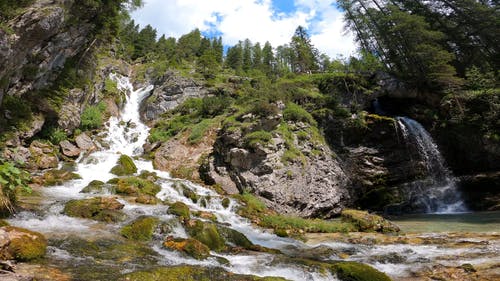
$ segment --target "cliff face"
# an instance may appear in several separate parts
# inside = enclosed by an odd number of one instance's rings
[[[0,29],[0,63],[1,67],[0,72],[0,102],[5,94],[20,96],[30,91],[38,90],[46,87],[57,78],[67,59],[72,57],[81,52],[89,42],[90,38],[89,34],[94,26],[89,22],[80,22],[76,24],[72,23],[69,11],[74,1],[47,1],[39,0],[27,8],[25,12],[6,23],[7,28]]]

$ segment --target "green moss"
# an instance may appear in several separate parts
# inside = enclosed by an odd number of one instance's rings
[[[195,239],[191,238],[185,239],[179,238],[177,239],[171,239],[164,242],[163,245],[167,248],[183,252],[196,259],[201,260],[205,259],[210,256],[210,249],[206,245]]]
[[[159,222],[158,218],[144,216],[146,217],[141,217],[137,219],[130,224],[123,227],[120,232],[122,236],[128,239],[140,241],[148,241],[152,239],[154,230],[157,226]]]
[[[104,182],[97,180],[93,180],[85,187],[79,192],[84,193],[99,193],[103,192],[103,188],[105,184]]]
[[[42,234],[24,229],[10,226],[7,226],[3,229],[8,232],[15,232],[19,234],[13,236],[8,247],[8,251],[16,260],[21,261],[28,261],[39,258],[43,257],[45,254],[47,246],[47,242],[45,238]]]
[[[227,209],[229,207],[230,203],[230,199],[226,197],[226,198],[223,199],[221,203],[223,207]]]
[[[115,166],[111,169],[111,173],[112,173],[118,176],[131,175],[137,172],[137,168],[131,157],[126,155],[121,155],[117,162],[117,165]]]
[[[342,211],[341,216],[342,221],[353,224],[355,226],[361,231],[367,231],[390,232],[399,232],[399,227],[392,223],[377,215],[371,214],[365,211],[346,209]]]
[[[306,219],[298,217],[285,216],[279,215],[270,215],[262,217],[260,225],[264,227],[283,230],[290,230],[290,232],[295,233],[303,232],[320,233],[348,232],[357,230],[353,224],[345,222],[335,221],[334,220],[330,221],[318,219]]]
[[[225,241],[218,231],[214,223],[203,222],[199,220],[189,220],[185,225],[186,230],[191,237],[201,242],[206,245],[212,250],[219,251],[225,248]]]
[[[254,245],[245,235],[233,229],[221,226],[218,226],[217,229],[222,237],[228,242],[233,244],[236,246],[242,247],[246,249],[251,249]]]
[[[175,185],[176,188],[180,190],[185,197],[191,199],[191,200],[193,203],[197,203],[199,199],[199,195],[197,194],[192,190],[184,184],[182,183],[177,182]]]
[[[167,213],[175,215],[185,219],[189,219],[190,217],[190,212],[189,207],[185,204],[181,202],[175,202],[169,206],[169,208],[167,211]]]
[[[67,202],[64,208],[63,213],[69,216],[76,217],[86,218],[101,221],[110,222],[114,222],[121,221],[125,219],[125,214],[119,210],[125,206],[112,198],[98,197],[94,198],[85,199],[79,200],[71,200]]]
[[[0,219],[0,227],[9,226],[10,225],[7,221],[3,220]]]
[[[354,262],[340,262],[342,263],[337,263],[333,265],[333,267],[336,273],[338,278],[343,281],[391,281],[391,279],[385,274],[365,264]]]
[[[157,268],[152,270],[135,272],[124,275],[120,281],[175,281],[179,280],[188,281],[286,281],[286,279],[275,277],[259,277],[248,275],[241,275],[228,272],[221,268],[215,267],[210,267],[190,266],[184,265],[186,266],[178,266]]]
[[[81,179],[81,176],[75,173],[63,170],[52,169],[44,173],[42,177],[38,179],[40,183],[46,186],[60,185],[67,181],[77,179]]]
[[[161,189],[161,187],[153,182],[139,177],[128,177],[124,178],[118,178],[116,181],[116,185],[115,189],[116,193],[128,195],[132,196],[147,195],[155,196]]]

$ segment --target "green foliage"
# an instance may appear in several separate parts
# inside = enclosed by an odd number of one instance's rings
[[[244,142],[245,146],[251,148],[255,148],[260,146],[264,146],[269,143],[270,143],[273,137],[271,133],[266,131],[255,131],[248,134],[244,136]]]
[[[205,119],[193,126],[192,126],[190,134],[188,138],[189,143],[192,144],[196,144],[200,142],[203,138],[208,130],[212,127],[214,123],[214,119]]]
[[[60,143],[62,141],[67,139],[68,137],[63,129],[56,127],[50,126],[52,127],[50,127],[42,132],[42,137],[49,140],[51,143],[56,145]]]
[[[16,199],[15,196],[16,189],[20,189],[29,193],[31,192],[31,188],[27,184],[31,182],[31,178],[28,172],[16,167],[13,163],[7,161],[0,158],[0,209],[4,209],[10,212],[14,211],[13,210],[13,205]]]
[[[316,125],[316,122],[310,113],[309,113],[304,109],[298,105],[294,103],[288,103],[286,107],[283,112],[283,115],[284,119],[288,121],[303,122],[310,124],[314,126]]]
[[[0,0],[0,21],[5,21],[16,16],[23,7],[26,7],[33,3],[36,0]]]
[[[80,128],[83,130],[89,130],[101,128],[103,124],[103,113],[104,113],[106,109],[106,105],[104,102],[100,102],[96,105],[92,105],[85,108],[81,116],[81,121]]]
[[[31,121],[33,116],[31,106],[25,99],[20,98],[13,96],[7,95],[4,96],[2,104],[0,106],[0,114],[2,114],[2,118],[0,118],[0,132],[4,132],[8,130],[14,130],[16,131],[24,129],[24,124]],[[9,118],[3,118],[3,116],[9,116]]]

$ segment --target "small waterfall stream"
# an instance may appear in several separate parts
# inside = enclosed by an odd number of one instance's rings
[[[429,133],[425,130],[421,124],[414,120],[406,117],[397,117],[398,124],[406,141],[414,142],[418,148],[418,151],[424,161],[427,172],[427,178],[409,184],[411,188],[418,192],[416,198],[420,204],[424,205],[427,213],[446,213],[465,212],[467,209],[462,201],[461,194],[457,186],[456,181],[451,172],[446,166],[444,159]]]
[[[127,101],[119,117],[112,117],[107,124],[107,131],[103,133],[103,148],[88,155],[80,157],[76,163],[75,172],[81,175],[82,179],[69,181],[59,186],[53,186],[42,189],[42,196],[35,209],[21,212],[9,220],[11,224],[43,233],[50,240],[46,263],[78,276],[79,280],[114,280],[118,274],[147,269],[157,266],[166,266],[183,264],[221,267],[231,272],[261,276],[279,276],[291,280],[337,280],[335,276],[315,270],[303,264],[293,262],[293,257],[301,257],[305,253],[325,261],[351,260],[367,263],[397,279],[410,275],[421,268],[440,262],[455,266],[458,260],[449,261],[448,256],[472,253],[465,257],[469,263],[479,263],[487,256],[496,256],[498,246],[496,242],[479,249],[448,247],[433,245],[409,244],[394,240],[393,244],[374,244],[371,239],[354,243],[349,242],[315,241],[305,243],[289,238],[282,238],[253,226],[250,221],[236,214],[238,203],[232,199],[228,208],[224,208],[221,203],[223,198],[214,191],[190,182],[171,178],[169,174],[154,169],[151,161],[141,158],[142,146],[148,135],[149,128],[141,122],[139,115],[139,105],[143,98],[153,89],[152,85],[135,91],[127,77],[112,75],[111,78],[118,82],[119,89],[127,93]],[[168,234],[177,237],[188,237],[175,216],[168,214],[166,205],[143,205],[118,197],[129,220],[122,223],[106,223],[66,216],[62,213],[65,203],[70,200],[112,195],[109,191],[99,194],[79,193],[93,180],[107,181],[115,177],[109,172],[118,160],[120,153],[132,156],[140,172],[145,171],[155,172],[160,178],[157,183],[161,185],[161,190],[156,196],[160,199],[171,202],[180,201],[188,205],[192,211],[205,211],[214,214],[219,222],[246,235],[255,244],[280,250],[284,255],[257,252],[223,253],[211,252],[212,257],[202,261],[196,260],[174,251],[167,250],[161,246],[164,237],[155,238],[148,246],[151,253],[145,258],[138,258],[131,256],[117,261],[116,254],[93,253],[85,247],[87,241],[93,241],[102,245],[117,243],[133,243],[124,240],[119,234],[120,228],[142,215],[154,216],[165,222],[178,221]],[[196,203],[184,196],[182,191],[175,187],[177,182],[181,182],[205,200],[207,204],[202,204],[200,200]],[[445,189],[442,193],[454,192],[447,172],[438,172],[436,182]],[[423,130],[405,119],[400,118],[409,135],[418,133]],[[433,165],[443,166],[441,157]],[[394,255],[399,258],[392,260],[384,257]],[[421,145],[427,145],[425,133]],[[76,246],[82,247],[84,250],[75,250]],[[223,258],[230,262],[221,262],[219,258]],[[437,194],[431,198],[442,198]],[[441,210],[438,203],[436,211]]]

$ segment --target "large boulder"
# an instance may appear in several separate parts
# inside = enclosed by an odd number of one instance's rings
[[[45,238],[42,234],[13,226],[0,227],[0,260],[9,260],[14,259],[18,261],[28,261],[43,257],[45,254],[47,246],[47,242]]]
[[[68,157],[77,157],[80,155],[81,151],[80,149],[67,140],[66,140],[59,142],[60,149],[61,147],[62,154]]]
[[[117,161],[117,165],[112,168],[110,172],[118,176],[131,175],[137,172],[137,168],[131,157],[126,155],[121,155]]]
[[[181,104],[189,98],[198,98],[206,96],[208,94],[208,90],[204,87],[202,83],[190,78],[183,77],[172,71],[168,71],[159,79],[155,83],[155,88],[152,94],[141,104],[141,108],[140,110],[142,119],[148,121],[155,120],[163,113],[176,107]]]
[[[125,219],[125,214],[119,210],[123,209],[124,205],[118,201],[114,198],[110,197],[96,197],[94,198],[78,200],[71,200],[67,202],[64,208],[63,213],[69,216],[76,217],[86,218],[101,221],[110,222],[114,222],[121,221]]]
[[[95,149],[95,145],[91,138],[86,134],[84,133],[81,134],[75,137],[75,141],[77,145],[81,150],[85,150],[90,151],[94,149]]]
[[[166,241],[162,245],[168,249],[175,250],[181,252],[183,252],[196,259],[201,260],[205,259],[210,256],[210,249],[206,245],[195,239],[191,238],[186,239],[180,238],[175,238],[167,237]]]
[[[155,217],[144,216],[140,217],[129,224],[123,227],[120,232],[122,236],[128,239],[139,241],[148,241],[152,239],[153,233],[155,229],[159,223],[159,219]]]
[[[367,211],[353,210],[346,209],[342,211],[341,216],[342,221],[350,223],[356,226],[358,230],[364,232],[368,232],[372,231],[377,232],[388,233],[399,232],[400,228],[396,225],[380,216],[366,212]]]

